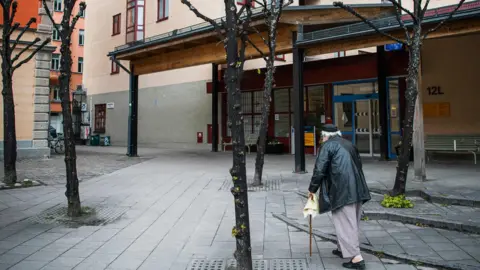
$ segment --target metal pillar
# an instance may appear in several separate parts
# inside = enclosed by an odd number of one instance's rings
[[[218,136],[219,132],[218,127],[218,91],[218,64],[212,64],[212,152],[218,152]]]
[[[138,156],[137,150],[138,128],[138,77],[140,76],[134,74],[134,67],[132,64],[130,67],[130,78],[129,101],[129,108],[128,131],[128,137],[127,156],[134,157]]]
[[[303,72],[304,50],[294,45],[293,50],[293,90],[294,112],[294,129],[295,135],[294,139],[295,151],[295,173],[305,173],[305,159],[304,136],[304,93]],[[293,42],[291,43],[295,44],[297,32],[293,32],[293,37],[292,35]]]
[[[387,63],[385,55],[385,51],[384,46],[377,46],[377,79],[378,83],[379,103],[379,109],[380,131],[380,144],[381,160],[389,160],[388,140],[389,110],[389,106],[387,82]]]

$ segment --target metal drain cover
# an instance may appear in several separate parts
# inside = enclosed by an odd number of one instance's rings
[[[305,259],[275,259],[271,260],[252,260],[253,270],[308,270],[307,263]],[[191,263],[187,270],[237,270],[237,263],[235,259],[224,260],[222,259],[194,259]]]
[[[307,264],[305,259],[274,259],[270,261],[270,269],[273,270],[308,270]]]

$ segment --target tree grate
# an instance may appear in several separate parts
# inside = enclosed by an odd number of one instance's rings
[[[88,213],[76,218],[71,218],[67,216],[67,207],[63,204],[59,204],[44,211],[39,214],[28,219],[30,223],[43,224],[61,224],[69,227],[92,226],[99,226],[111,223],[120,218],[129,208],[124,207],[109,207],[105,205],[99,205],[92,207],[82,207],[83,211],[88,211]]]
[[[275,259],[271,260],[252,260],[253,270],[308,270],[307,263],[305,259]],[[187,270],[237,270],[237,263],[235,259],[224,260],[222,259],[194,259],[190,264]]]

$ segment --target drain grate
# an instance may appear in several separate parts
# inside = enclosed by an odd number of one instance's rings
[[[194,259],[190,265],[187,269],[190,270],[225,270],[225,260],[221,259],[215,259],[211,260],[203,259]]]
[[[282,179],[280,175],[276,176],[264,176],[262,181],[263,185],[261,186],[253,186],[253,175],[252,177],[248,177],[247,188],[248,186],[248,191],[270,191],[281,190],[281,187]],[[228,191],[232,188],[233,184],[232,180],[228,177],[223,183],[219,190]]]
[[[307,263],[305,259],[275,259],[271,260],[252,260],[253,270],[308,270]],[[230,259],[226,261],[222,259],[194,259],[191,263],[187,270],[237,270],[237,263],[235,259]]]
[[[270,269],[279,270],[308,270],[307,264],[305,259],[272,259],[270,263]]]

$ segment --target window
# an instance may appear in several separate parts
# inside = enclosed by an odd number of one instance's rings
[[[60,39],[60,34],[56,27],[53,27],[52,38],[52,40],[59,41]],[[58,25],[57,26],[60,30],[60,25]]]
[[[159,22],[168,19],[168,18],[169,0],[158,0],[158,13],[157,22]]]
[[[62,12],[62,0],[54,0],[54,11],[58,12]]]
[[[113,36],[117,35],[121,33],[121,14],[113,15],[112,37]]]
[[[111,61],[111,74],[118,74],[119,72],[119,67],[115,61]]]
[[[247,2],[247,0],[237,0],[237,4],[240,5],[245,5]],[[251,7],[255,7],[255,2],[256,1],[252,0],[250,2]]]
[[[345,51],[339,51],[341,52],[336,52],[334,53],[334,57],[344,57],[345,55]]]
[[[85,34],[83,29],[82,29],[80,30],[79,31],[79,45],[82,46],[84,45],[85,38],[84,35]]]
[[[95,126],[94,124],[95,131],[93,132],[98,133],[105,133],[106,119],[106,104],[96,104],[95,107]]]
[[[126,15],[127,13],[126,24],[126,42],[129,43],[145,39],[144,38],[145,11],[145,0],[127,0],[127,10]]]
[[[81,11],[81,17],[84,18],[85,18],[85,14],[86,10],[84,9],[82,10]]]
[[[59,70],[60,68],[60,54],[52,54],[51,70]]]
[[[61,100],[60,97],[59,91],[60,89],[58,85],[56,85],[52,87],[52,97],[53,101],[59,101]]]
[[[275,60],[280,61],[285,61],[285,54],[280,54],[276,56],[275,55]]]
[[[83,57],[79,57],[78,60],[78,71],[79,73],[83,73]]]

